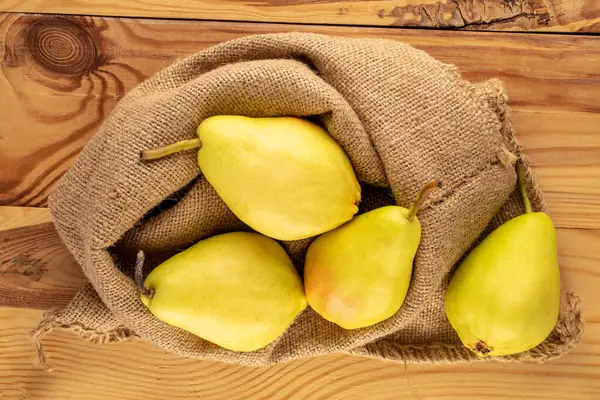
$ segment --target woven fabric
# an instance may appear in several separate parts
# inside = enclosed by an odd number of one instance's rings
[[[522,154],[506,115],[506,97],[499,80],[471,84],[462,79],[455,69],[406,44],[388,40],[352,39],[311,34],[290,33],[246,37],[219,45],[180,60],[133,89],[118,104],[53,193],[49,205],[59,233],[91,282],[66,309],[47,315],[35,337],[56,327],[71,328],[92,341],[124,340],[138,336],[172,352],[186,356],[241,364],[262,365],[333,352],[343,352],[413,362],[452,362],[472,360],[476,357],[464,348],[445,317],[442,298],[454,268],[467,250],[492,228],[524,211],[515,190],[514,163]],[[361,212],[390,203],[408,207],[423,184],[434,178],[443,184],[421,211],[422,239],[415,259],[413,277],[404,305],[395,316],[372,327],[347,331],[325,320],[309,308],[299,315],[283,335],[264,349],[247,353],[231,352],[156,319],[142,304],[132,279],[134,254],[141,249],[147,253],[146,273],[158,263],[193,243],[217,233],[249,229],[234,216],[200,173],[193,150],[146,164],[139,162],[139,151],[195,137],[198,124],[208,116],[231,113],[255,117],[292,115],[317,119],[347,152],[364,190]],[[502,360],[548,359],[566,352],[580,337],[582,326],[576,297],[569,295],[555,331],[543,344],[532,350]],[[301,272],[305,251],[310,243],[310,239],[282,243]],[[535,210],[546,210],[540,191],[526,162],[525,169],[527,188]]]

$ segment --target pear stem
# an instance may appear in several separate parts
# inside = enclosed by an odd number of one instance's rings
[[[523,173],[522,164],[521,162],[517,162],[516,169],[517,170],[518,184],[520,192],[524,205],[526,213],[531,213],[532,209],[530,201],[527,195],[525,186]]]
[[[178,142],[161,147],[151,149],[147,149],[140,152],[140,158],[143,162],[147,162],[153,160],[159,159],[178,152],[194,149],[203,147],[200,138],[195,139],[183,140]]]
[[[149,289],[145,287],[143,279],[143,267],[145,259],[144,251],[140,250],[137,255],[135,265],[135,283],[138,289],[142,295],[151,299],[154,294],[154,290]]]
[[[441,185],[437,180],[433,180],[428,183],[422,187],[413,204],[410,209],[406,218],[407,218],[409,222],[412,222],[414,218],[419,211],[422,207],[425,202],[432,191],[441,187]]]

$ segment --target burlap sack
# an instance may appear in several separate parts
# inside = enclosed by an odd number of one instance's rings
[[[65,310],[49,313],[33,335],[42,356],[40,337],[57,326],[73,330],[86,339],[98,342],[144,337],[157,346],[185,356],[243,364],[263,365],[332,352],[342,352],[414,362],[453,362],[473,360],[477,357],[462,346],[443,313],[443,296],[454,266],[483,233],[524,211],[515,190],[514,161],[522,155],[505,114],[506,97],[498,80],[473,85],[461,79],[455,69],[406,44],[388,40],[356,39],[292,33],[248,37],[224,43],[181,60],[139,85],[123,98],[52,194],[49,205],[59,234],[82,267],[90,282]],[[291,115],[316,118],[345,149],[363,186],[362,212],[386,204],[409,205],[423,184],[434,177],[444,184],[420,213],[422,240],[416,256],[412,281],[404,305],[395,316],[370,328],[347,331],[325,320],[307,308],[278,340],[262,350],[246,353],[228,351],[156,319],[142,304],[131,276],[135,253],[142,248],[149,256],[146,273],[163,260],[199,240],[218,233],[247,229],[228,209],[200,173],[193,150],[147,164],[139,162],[139,151],[195,137],[195,128],[204,119],[215,114],[237,114],[257,117]],[[560,321],[551,336],[536,349],[501,360],[546,360],[566,352],[580,338],[582,323],[575,295],[568,295]],[[300,270],[310,240],[283,243]],[[546,209],[531,171],[526,167],[527,188],[535,210]]]

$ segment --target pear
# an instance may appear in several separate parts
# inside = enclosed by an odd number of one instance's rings
[[[560,280],[557,256],[557,245],[555,229],[551,219],[543,212],[533,212],[525,191],[521,168],[518,163],[519,185],[527,212],[504,223],[485,238],[460,264],[450,282],[445,299],[445,310],[449,321],[458,334],[462,343],[480,357],[509,355],[526,351],[540,344],[550,333],[558,320],[560,297]]]
[[[159,319],[171,325],[178,327],[229,350],[244,352],[260,349],[278,338],[307,304],[301,279],[283,248],[275,241],[259,234],[246,232],[235,232],[215,236],[199,242],[162,263],[150,273],[142,284],[141,268],[143,261],[143,253],[137,264],[136,276],[142,302]]]
[[[253,118],[241,116],[222,115],[208,118],[201,123],[197,130],[199,139],[182,142],[159,149],[142,151],[142,160],[151,160],[173,152],[201,146],[198,152],[198,164],[203,174],[227,205],[238,218],[258,232],[279,240],[295,240],[317,235],[330,230],[348,221],[356,214],[361,196],[360,187],[349,159],[337,142],[321,127],[304,119],[291,117]]]
[[[309,247],[305,260],[304,281],[307,298],[310,306],[324,318],[346,329],[355,329],[369,326],[387,319],[395,314],[402,306],[410,283],[414,258],[421,238],[421,226],[415,215],[422,205],[431,189],[438,184],[434,181],[424,187],[410,210],[399,206],[388,206],[376,209],[358,216],[351,221],[317,238]]]

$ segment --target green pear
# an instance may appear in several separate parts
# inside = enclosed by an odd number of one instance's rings
[[[142,153],[142,160],[154,159],[176,151],[201,146],[198,152],[198,164],[205,177],[236,216],[258,232],[279,240],[295,240],[317,235],[330,230],[350,220],[358,210],[361,192],[350,161],[338,143],[321,127],[304,119],[291,117],[253,118],[241,116],[222,115],[210,117],[202,122],[197,129],[199,139],[181,142],[161,149],[148,150]]]
[[[305,259],[304,279],[306,294],[310,306],[324,318],[346,329],[355,329],[369,326],[387,319],[395,314],[402,306],[410,283],[414,258],[421,239],[421,226],[415,215],[423,203],[429,191],[438,185],[434,181],[424,187],[410,210],[399,206],[390,206],[379,208],[356,217],[351,221],[318,237],[310,246]]]
[[[560,280],[557,256],[557,245],[555,229],[551,219],[543,212],[532,212],[524,187],[520,163],[518,167],[519,184],[527,212],[504,223],[484,239],[461,263],[450,282],[445,299],[445,311],[451,324],[458,334],[462,343],[480,357],[509,355],[529,350],[544,341],[556,324],[559,312],[560,294]]]
[[[141,284],[141,265],[143,261],[138,263],[137,275],[142,301],[157,318],[230,350],[247,352],[262,348],[278,338],[307,304],[301,279],[283,248],[273,240],[259,234],[246,232],[235,232],[215,236],[199,242],[156,267]]]

